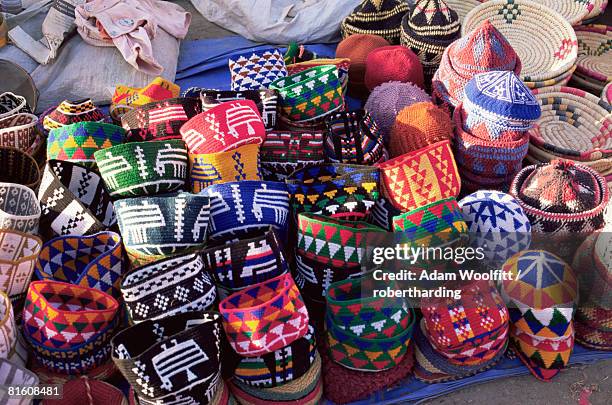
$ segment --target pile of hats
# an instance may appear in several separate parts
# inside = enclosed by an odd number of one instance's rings
[[[547,381],[556,375],[567,365],[574,346],[574,328],[573,319],[578,293],[578,284],[572,269],[559,257],[546,251],[538,250],[525,250],[512,257],[503,265],[502,270],[511,276],[501,282],[501,292],[509,311],[512,324],[510,338],[519,357],[536,378]]]
[[[507,40],[516,53],[522,65],[521,78],[530,89],[567,84],[576,68],[578,45],[576,34],[568,21],[556,11],[540,2],[528,0],[489,0],[471,10],[465,18],[462,27],[462,33],[464,37],[488,20]],[[538,27],[538,41],[534,40],[534,27]],[[569,3],[564,1],[555,1],[548,4]]]
[[[122,116],[136,107],[140,107],[146,104],[173,98],[179,97],[180,87],[175,84],[160,77],[156,77],[147,85],[141,88],[135,88],[123,85],[117,85],[111,100],[111,104],[109,110],[109,114],[115,122],[121,122]]]
[[[541,105],[542,115],[530,131],[530,142],[527,160],[532,163],[546,163],[555,159],[562,159],[569,160],[590,167],[605,177],[612,175],[612,128],[610,124],[612,117],[612,106],[593,95],[576,88],[558,86],[549,88],[533,90],[534,95]]]
[[[416,358],[415,373],[416,378],[427,383],[443,382],[467,377],[490,368],[502,359],[507,346],[509,333],[508,312],[501,297],[494,285],[489,282],[472,282],[459,288],[462,296],[459,300],[434,298],[423,299],[421,303],[422,319],[415,332],[415,354]]]
[[[576,335],[576,341],[585,346],[599,350],[612,350],[612,299],[611,292],[612,279],[610,271],[612,259],[612,240],[610,236],[609,227],[605,227],[601,233],[595,233],[587,237],[576,253],[572,265],[577,277],[580,290],[578,306],[574,320]]]
[[[455,152],[458,164],[461,168],[462,181],[466,190],[473,191],[481,188],[507,190],[512,180],[522,167],[522,160],[527,155],[529,143],[529,130],[540,115],[540,105],[527,87],[512,71],[492,71],[475,75],[465,86],[463,103],[457,106],[454,113],[455,131]]]
[[[436,103],[451,111],[463,101],[465,85],[477,74],[494,71],[511,71],[520,76],[522,66],[521,62],[508,40],[491,24],[489,20],[485,20],[481,25],[453,43],[445,49],[440,65],[433,78],[432,87],[432,94]]]

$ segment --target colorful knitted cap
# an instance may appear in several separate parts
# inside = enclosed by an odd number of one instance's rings
[[[229,58],[229,66],[231,77],[231,90],[236,91],[264,89],[270,87],[270,84],[276,80],[287,76],[287,71],[282,53],[277,49],[254,52],[250,55],[241,55],[235,60]]]
[[[349,77],[349,69],[351,64],[351,60],[347,58],[319,58],[292,64],[287,66],[288,75],[293,75],[309,68],[322,65],[334,65],[338,70],[338,76],[343,89],[343,92],[346,93]]]
[[[453,44],[448,49],[449,57],[453,70],[458,74],[468,79],[479,73],[491,71],[511,71],[518,75],[520,74],[522,65],[519,57],[505,37],[497,29],[489,20],[485,20],[480,26]]]
[[[179,97],[181,88],[177,85],[160,77],[156,77],[148,84],[144,87],[140,88],[129,87],[124,85],[120,85],[116,86],[114,93],[112,97],[109,112],[112,118],[116,121],[120,121],[123,115],[136,107],[146,104],[167,99]]]
[[[511,186],[510,194],[517,199],[529,218],[534,230],[541,232],[591,232],[601,228],[604,224],[603,212],[609,200],[609,191],[604,179],[592,169],[586,166],[563,160],[555,160],[547,164],[528,166],[516,175]]]
[[[431,101],[430,96],[421,88],[410,83],[403,83],[394,81],[384,83],[374,88],[368,98],[364,108],[369,112],[378,125],[387,143],[391,129],[395,122],[397,116],[402,109],[418,102],[427,102]]]
[[[510,131],[523,133],[530,129],[533,124],[540,116],[541,112],[540,105],[530,90],[515,73],[508,71],[494,71],[475,75],[467,84],[464,90],[463,107],[467,115],[464,127],[475,132],[475,127],[483,123],[488,129],[489,137],[493,140],[499,139],[503,131]]]
[[[93,103],[91,99],[86,99],[73,102],[66,100],[62,102],[52,111],[44,117],[43,124],[44,129],[48,131],[52,129],[59,128],[63,126],[85,121],[94,122],[100,122],[104,120],[104,115]]]
[[[341,33],[343,38],[356,34],[367,34],[378,35],[384,38],[392,44],[398,44],[400,36],[400,26],[402,18],[408,10],[408,6],[405,1],[399,0],[364,0],[341,22]]]
[[[424,87],[423,68],[419,59],[411,50],[403,46],[398,45],[378,48],[369,53],[366,60],[366,73],[364,78],[366,87],[371,91],[376,87],[383,83],[391,81],[408,82],[412,83],[422,88]]]
[[[238,100],[250,100],[254,102],[265,126],[266,130],[274,129],[276,125],[278,97],[276,90],[267,89],[255,90],[233,91],[228,91],[208,89],[203,89],[195,87],[188,89],[185,93],[185,97],[193,97],[200,98],[202,105],[202,110],[206,111],[224,102]]]
[[[338,45],[336,49],[336,58],[346,58],[350,59],[351,63],[349,70],[349,93],[359,95],[367,94],[367,89],[364,82],[366,69],[366,62],[368,54],[375,49],[380,47],[389,46],[390,44],[386,39],[378,35],[362,34],[355,34],[343,39]]]
[[[410,48],[418,55],[423,64],[425,76],[431,77],[439,66],[444,49],[460,37],[460,25],[457,13],[448,6],[444,0],[417,0],[409,12],[404,16],[401,26],[401,44]]]
[[[451,120],[449,116],[446,112],[429,102],[418,102],[404,108],[399,112],[391,129],[389,140],[389,149],[391,157],[396,157],[426,147],[431,144],[451,139],[453,135],[453,128]]]
[[[125,135],[125,130],[118,126],[110,124],[94,122],[79,122],[74,124],[65,125],[50,131],[47,141],[47,159],[54,159],[73,162],[90,165],[95,164],[94,152],[120,144],[124,141]]]

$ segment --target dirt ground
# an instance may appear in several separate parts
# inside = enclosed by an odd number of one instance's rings
[[[471,387],[425,402],[430,405],[479,404],[510,405],[523,404],[554,405],[577,404],[582,390],[592,390],[589,400],[592,405],[612,405],[612,359],[587,366],[574,367],[566,370],[549,383],[540,382],[530,375],[495,381]],[[194,9],[188,0],[174,1],[193,13],[193,18],[187,39],[218,38],[234,34],[207,21]],[[604,20],[608,24],[612,24],[612,7],[609,7]]]

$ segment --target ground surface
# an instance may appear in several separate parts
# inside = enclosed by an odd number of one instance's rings
[[[612,360],[585,366],[576,367],[566,370],[555,378],[551,383],[540,382],[530,375],[496,381],[470,387],[427,402],[428,405],[478,404],[489,405],[554,405],[577,404],[581,392],[586,389],[593,391],[589,399],[590,403],[594,405],[612,405]],[[192,22],[187,39],[218,38],[234,34],[207,21],[186,0],[174,1],[193,13]],[[609,7],[605,17],[607,24],[612,24],[612,7]]]

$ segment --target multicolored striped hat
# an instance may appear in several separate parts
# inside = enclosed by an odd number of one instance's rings
[[[109,108],[109,112],[114,121],[121,121],[122,116],[133,109],[150,103],[162,101],[167,99],[179,97],[180,93],[180,87],[172,82],[168,81],[161,77],[156,77],[148,84],[141,88],[137,88],[120,85],[116,86],[111,100],[111,104]]]
[[[342,37],[345,38],[351,35],[358,34],[368,34],[381,36],[392,44],[398,44],[400,37],[400,25],[402,18],[408,11],[408,4],[400,0],[362,0],[360,4],[346,17],[342,21],[340,28]]]
[[[266,139],[261,146],[260,153],[260,166],[263,179],[269,181],[279,181],[284,182],[293,172],[324,163],[325,157],[323,147],[324,135],[323,131],[279,131],[267,131]]]
[[[50,131],[68,125],[74,124],[80,122],[102,122],[105,118],[103,113],[94,104],[91,99],[85,99],[72,102],[73,101],[64,100],[48,114],[44,114],[43,126],[46,131]]]

